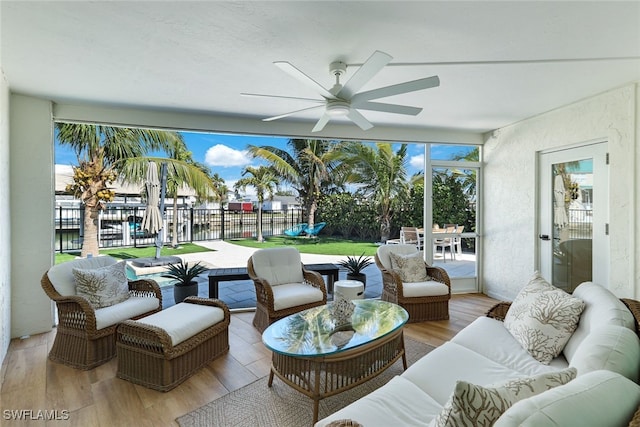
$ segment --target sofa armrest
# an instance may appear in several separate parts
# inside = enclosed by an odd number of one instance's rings
[[[486,314],[487,317],[495,319],[500,321],[504,321],[507,312],[511,304],[510,302],[500,302],[496,304],[491,308],[490,308]]]
[[[635,332],[640,336],[640,302],[632,299],[622,298],[621,300],[633,315],[635,320]]]

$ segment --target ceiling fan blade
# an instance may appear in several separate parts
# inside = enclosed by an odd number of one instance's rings
[[[322,130],[329,121],[330,119],[330,115],[325,112],[318,121],[312,130],[312,132],[318,132]]]
[[[417,116],[422,110],[422,108],[393,104],[374,102],[366,101],[356,103],[352,103],[351,105],[353,108],[376,111],[399,114]]]
[[[332,93],[310,77],[288,62],[284,61],[278,61],[273,63],[279,68],[302,83],[312,88],[325,98],[328,99],[337,99]]]
[[[363,130],[367,130],[373,128],[373,125],[360,113],[356,110],[352,108],[351,108],[348,114],[347,113],[347,117],[357,125]]]
[[[311,102],[318,103],[324,103],[327,101],[323,99],[306,98],[298,97],[285,96],[277,95],[264,94],[244,93],[239,94],[245,97],[260,97],[273,98],[291,100],[298,100]]]
[[[432,76],[430,77],[416,80],[380,88],[356,94],[352,99],[352,102],[368,101],[374,99],[383,98],[391,96],[425,89],[439,86],[440,82],[438,76]]]
[[[337,94],[337,96],[343,99],[349,99],[383,68],[392,60],[392,56],[380,51],[375,51],[347,82],[341,90]]]
[[[302,112],[324,107],[324,105],[318,105],[316,106],[308,107],[306,108],[294,111],[280,115],[266,118],[261,120],[264,121],[271,121],[283,118]]]

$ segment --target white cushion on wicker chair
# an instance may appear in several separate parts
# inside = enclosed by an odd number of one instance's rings
[[[403,295],[406,297],[417,297],[432,296],[447,295],[449,292],[449,287],[443,283],[435,281],[427,281],[425,282],[403,283]]]
[[[160,328],[167,332],[174,346],[210,327],[224,320],[224,312],[221,308],[203,305],[186,303],[180,303],[176,305],[138,320],[138,322]]]
[[[160,301],[154,297],[138,297],[132,296],[128,299],[115,305],[95,310],[96,324],[96,329],[100,330],[118,323],[122,321],[136,317],[153,310],[158,309]]]
[[[51,282],[60,295],[67,296],[76,295],[75,279],[73,272],[73,268],[86,269],[95,269],[118,263],[115,258],[108,256],[98,256],[100,257],[78,259],[66,262],[53,266],[48,270],[47,274]]]
[[[252,257],[254,270],[258,276],[268,281],[271,286],[276,286],[284,284],[299,283],[303,283],[303,276],[300,255],[296,248],[285,247],[281,248],[272,248],[259,250],[253,253]],[[300,265],[300,268],[295,267]]]
[[[323,292],[319,289],[307,283],[289,283],[276,286],[272,288],[274,299],[274,310],[278,311],[284,309],[297,306],[304,305],[315,302],[322,301],[324,297]]]

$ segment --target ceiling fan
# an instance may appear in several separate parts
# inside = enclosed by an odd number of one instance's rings
[[[331,89],[327,89],[288,62],[284,61],[273,62],[276,66],[296,79],[317,91],[322,99],[307,98],[273,95],[242,93],[243,96],[266,97],[285,99],[302,100],[319,104],[314,106],[263,119],[263,121],[272,121],[310,110],[324,108],[324,112],[311,132],[320,132],[332,118],[345,117],[349,119],[363,130],[367,130],[374,127],[358,110],[366,110],[408,115],[418,115],[423,108],[371,101],[377,99],[439,86],[440,82],[438,76],[433,76],[379,88],[363,92],[357,92],[392,60],[392,56],[380,51],[375,51],[343,86],[340,82],[340,77],[345,74],[347,66],[344,62],[337,61],[330,64],[330,73],[335,76],[335,84]]]

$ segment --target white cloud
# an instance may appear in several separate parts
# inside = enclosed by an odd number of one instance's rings
[[[425,155],[422,154],[414,156],[411,157],[409,162],[411,166],[417,169],[422,170],[424,169],[424,156]]]
[[[236,150],[222,144],[218,144],[208,149],[205,155],[205,164],[210,166],[233,167],[243,166],[249,164],[252,160],[247,150]]]

